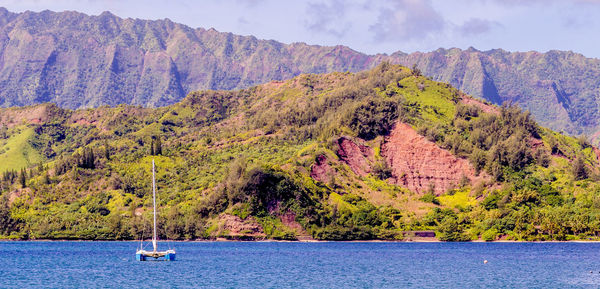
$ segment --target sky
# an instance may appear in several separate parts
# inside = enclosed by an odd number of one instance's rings
[[[96,16],[106,10],[122,18],[167,19],[193,27],[209,28],[241,35],[253,35],[260,39],[271,39],[286,43],[301,42],[320,45],[345,45],[355,50],[369,54],[401,52],[430,51],[440,48],[474,48],[484,50],[500,48],[510,51],[528,51],[569,50],[600,59],[600,0],[300,0],[294,1],[278,0],[57,0],[0,0],[0,5],[13,12],[52,10],[57,11],[73,10]]]

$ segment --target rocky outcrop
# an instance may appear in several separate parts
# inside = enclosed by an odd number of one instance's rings
[[[475,171],[471,164],[465,159],[458,158],[417,133],[412,127],[404,123],[399,122],[394,127],[389,136],[386,137],[385,142],[382,147],[382,154],[392,170],[392,180],[395,184],[404,186],[413,191],[420,193],[424,193],[430,190],[439,195],[452,188],[456,188],[463,177],[467,178],[472,185],[486,178],[484,174],[476,176]]]
[[[327,157],[323,155],[319,155],[316,159],[314,164],[311,166],[311,170],[310,175],[314,180],[319,181],[325,183],[329,182],[332,178],[332,171],[331,167],[328,162]]]
[[[342,137],[337,140],[338,148],[336,153],[342,162],[348,165],[354,173],[360,176],[367,175],[371,170],[370,161],[373,157],[373,152],[371,148],[363,144],[358,144],[354,141],[346,137]]]
[[[309,241],[314,240],[310,234],[303,228],[301,224],[296,221],[296,214],[288,211],[280,216],[280,219],[283,224],[296,234],[297,239],[300,241]]]
[[[1,111],[0,116],[0,127],[4,126],[8,127],[12,127],[17,125],[28,124],[40,124],[47,123],[51,118],[61,114],[61,109],[52,104],[44,104],[35,106],[19,108],[15,108],[5,109]]]
[[[236,238],[240,237],[247,238],[256,238],[258,239],[266,237],[262,228],[254,218],[250,217],[246,219],[242,219],[237,216],[227,214],[223,214],[219,216],[220,227],[219,227],[220,235],[224,235],[230,238]]]
[[[592,146],[592,148],[597,160],[600,161],[600,149],[596,148],[598,147]]]

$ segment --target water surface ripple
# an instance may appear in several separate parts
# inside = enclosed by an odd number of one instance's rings
[[[430,243],[344,242],[300,243],[274,242],[177,242],[170,245],[177,250],[177,262],[135,262],[136,242],[0,242],[0,288],[29,288],[33,287],[56,288],[251,288],[597,288],[600,284],[600,243]]]

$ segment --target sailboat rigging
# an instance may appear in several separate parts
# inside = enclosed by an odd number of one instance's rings
[[[155,169],[155,164],[153,159],[152,161],[152,178],[153,200],[153,235],[152,239],[153,251],[147,251],[140,247],[136,252],[136,260],[141,261],[145,261],[149,258],[160,259],[158,258],[163,258],[168,261],[175,261],[176,253],[174,249],[170,249],[165,251],[158,251],[157,244],[157,226],[156,215],[157,217],[156,208],[156,192]]]

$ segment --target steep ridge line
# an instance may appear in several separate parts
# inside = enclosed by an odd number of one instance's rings
[[[430,52],[402,53],[367,55],[343,46],[320,46],[297,43],[288,44],[199,28],[195,29],[166,19],[153,21],[118,17],[107,11],[95,17],[76,12],[54,12],[50,11],[14,13],[0,7],[0,107],[31,105],[46,102],[53,102],[64,108],[85,108],[106,105],[130,104],[152,107],[164,106],[175,103],[192,91],[208,89],[226,90],[244,88],[274,80],[288,79],[302,73],[322,73],[336,71],[359,71],[371,68],[384,60],[410,67],[415,64],[426,75],[437,81],[446,82],[469,94],[498,104],[508,101],[530,110],[540,123],[555,130],[568,132],[573,135],[596,135],[600,128],[600,109],[592,102],[599,96],[600,61],[570,51],[528,52],[510,52],[499,49],[486,51],[453,49],[440,49]]]

